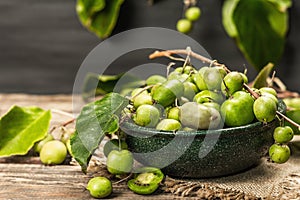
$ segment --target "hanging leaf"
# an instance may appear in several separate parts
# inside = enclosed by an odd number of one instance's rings
[[[237,32],[235,24],[233,20],[233,13],[237,5],[240,0],[226,0],[223,5],[222,8],[222,22],[225,29],[228,35],[233,38],[237,37]]]
[[[292,0],[267,0],[272,3],[277,7],[279,11],[284,12],[290,7],[292,6]]]
[[[124,0],[111,0],[107,1],[103,0],[79,0],[77,1],[76,10],[79,18],[82,24],[89,30],[94,33],[99,37],[103,39],[109,37],[111,34],[116,24],[119,15],[119,11],[122,4],[123,4]]]
[[[257,70],[261,70],[261,68],[269,62],[277,63],[282,55],[285,43],[285,37],[288,30],[288,13],[287,9],[291,4],[290,0],[253,0],[249,1],[243,0],[226,0],[223,5],[222,13],[223,19],[223,25],[228,35],[234,38],[238,46],[246,58]]]
[[[95,13],[100,11],[104,9],[105,7],[105,0],[77,0],[76,9],[78,16],[82,24],[86,26],[89,26],[91,23],[92,18]]]
[[[259,73],[256,77],[253,83],[253,87],[256,88],[260,89],[259,88],[268,86],[267,79],[269,76],[270,78],[270,74],[274,68],[274,64],[272,63],[267,63],[269,64],[265,66]]]
[[[42,139],[46,136],[49,127],[51,116],[50,111],[45,111],[37,107],[21,107],[15,106],[10,109],[8,113],[3,116],[0,120],[0,157],[15,155],[24,155],[33,147],[34,143]]]
[[[81,166],[83,171],[85,172],[87,168],[90,159],[92,155],[97,148],[104,137],[106,133],[112,133],[117,131],[119,127],[119,116],[121,112],[128,104],[128,100],[117,93],[109,93],[100,100],[90,103],[83,107],[79,116],[76,121],[76,131],[74,135],[71,139],[71,147],[74,158],[76,159]]]

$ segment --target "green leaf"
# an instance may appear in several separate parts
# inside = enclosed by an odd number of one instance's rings
[[[272,63],[267,63],[269,64],[265,66],[259,73],[256,77],[253,83],[253,87],[259,89],[259,88],[268,86],[267,79],[270,75],[270,74],[274,68],[274,64]]]
[[[295,122],[299,124],[300,124],[300,109],[293,109],[295,110],[290,110],[286,112],[286,116],[288,117]],[[294,133],[295,134],[299,135],[300,134],[300,130],[295,127],[295,126],[290,123],[286,121],[284,121],[285,123],[285,125],[287,125],[291,127],[293,129]]]
[[[275,5],[279,11],[284,12],[289,8],[292,6],[292,0],[267,0],[270,2],[274,4],[275,4]]]
[[[296,97],[294,98],[284,98],[283,100],[286,105],[287,106],[289,110],[298,109],[300,110],[300,97]],[[299,116],[300,118],[300,115]]]
[[[237,43],[239,47],[244,54],[247,59],[252,63],[257,70],[259,70],[269,62],[273,62],[274,63],[278,62],[283,52],[285,41],[285,39],[273,29],[272,25],[269,20],[269,16],[275,12],[279,11],[270,3],[264,0],[254,0],[248,1],[242,0],[237,5],[233,15],[233,19],[235,23],[238,34],[237,38]]]
[[[239,48],[242,52],[247,60],[258,70],[262,70],[260,69],[269,62],[275,63],[279,61],[283,52],[285,43],[285,39],[288,29],[288,17],[289,17],[287,8],[291,7],[291,0],[226,0],[223,5],[222,10],[222,17],[224,29],[230,37],[234,38]]]
[[[272,10],[273,11],[269,13],[268,20],[269,20],[272,27],[281,37],[285,37],[285,36],[287,33],[289,26],[288,18],[289,18],[288,12],[287,10],[292,4],[291,0],[268,0],[270,4],[270,7]]]
[[[76,9],[78,16],[83,25],[88,26],[90,25],[92,18],[95,13],[100,11],[104,9],[105,7],[105,0],[77,0]]]
[[[223,26],[225,29],[225,30],[230,37],[234,38],[238,35],[235,24],[232,17],[233,15],[233,13],[237,5],[240,0],[226,0],[223,5],[222,8],[222,20]]]
[[[85,79],[83,87],[83,99],[87,99],[91,97],[100,95],[104,95],[111,92],[115,92],[120,93],[125,89],[132,88],[136,88],[145,85],[145,80],[141,80],[141,79],[135,76],[129,74],[107,75],[100,75],[93,73],[88,73]]]
[[[292,5],[292,1],[290,0],[267,0],[270,4],[271,12],[269,12],[268,20],[270,21],[271,25],[276,32],[283,37],[285,36],[288,30],[288,14],[287,9]],[[224,28],[228,35],[233,38],[237,37],[238,35],[236,28],[235,22],[233,20],[233,14],[240,0],[226,0],[223,5],[222,8],[222,20]],[[246,13],[244,13],[244,15],[249,15]],[[248,3],[252,3],[249,0]]]
[[[40,108],[36,107],[23,107],[13,106],[0,120],[0,157],[15,155],[24,155],[33,147],[34,143],[44,138],[47,134],[50,122],[51,116],[51,111],[45,111]]]
[[[123,4],[124,0],[95,0],[97,1],[89,0],[79,0],[77,1],[76,10],[79,18],[82,24],[89,30],[94,33],[99,37],[103,39],[104,38],[106,38],[110,36],[116,24],[119,15],[119,11],[122,4]]]
[[[128,100],[117,93],[109,93],[101,99],[94,102],[88,104],[82,108],[81,112],[76,121],[76,130],[75,134],[71,139],[71,147],[74,158],[76,159],[81,166],[85,173],[90,159],[92,155],[99,145],[106,133],[112,133],[117,131],[119,127],[119,116],[121,112],[128,104]]]

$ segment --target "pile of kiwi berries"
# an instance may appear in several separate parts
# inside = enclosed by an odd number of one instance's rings
[[[264,123],[268,123],[272,121],[277,117],[278,103],[277,93],[272,87],[252,88],[247,87],[248,79],[245,73],[234,71],[230,71],[224,66],[214,66],[213,63],[209,66],[204,66],[198,70],[191,65],[187,65],[176,68],[166,76],[156,75],[149,76],[146,80],[146,86],[142,88],[136,88],[129,94],[130,102],[129,114],[134,123],[140,126],[152,128],[162,131],[173,131],[176,135],[176,131],[181,130],[188,131],[214,129],[243,126],[258,121]],[[287,161],[290,155],[290,150],[287,144],[293,137],[293,130],[288,126],[283,126],[275,129],[274,134],[274,139],[275,143],[270,147],[269,152],[270,159],[277,163],[283,163]]]

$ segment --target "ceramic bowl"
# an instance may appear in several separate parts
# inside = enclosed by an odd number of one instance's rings
[[[126,141],[130,150],[133,152],[135,159],[144,165],[161,168],[164,173],[170,176],[189,178],[203,178],[225,176],[241,172],[250,168],[260,163],[262,157],[266,155],[268,149],[273,143],[273,132],[278,124],[278,120],[273,120],[272,122],[265,124],[257,122],[243,126],[213,130],[183,131],[172,132],[160,131],[150,128],[142,127],[130,122],[125,122],[121,124],[121,128],[127,135]],[[285,108],[283,103],[280,103],[280,109],[282,113]]]

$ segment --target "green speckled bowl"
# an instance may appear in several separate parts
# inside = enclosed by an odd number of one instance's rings
[[[153,129],[138,126],[131,122],[125,122],[121,124],[121,128],[127,135],[126,141],[136,160],[145,165],[161,168],[165,174],[176,177],[195,178],[204,178],[222,176],[238,173],[258,164],[263,156],[267,153],[268,149],[273,143],[273,131],[278,124],[277,119],[267,124],[264,124],[260,122],[256,122],[248,125],[238,127],[215,130],[185,131],[179,131],[175,133],[160,131]],[[281,107],[285,105],[281,104]]]

